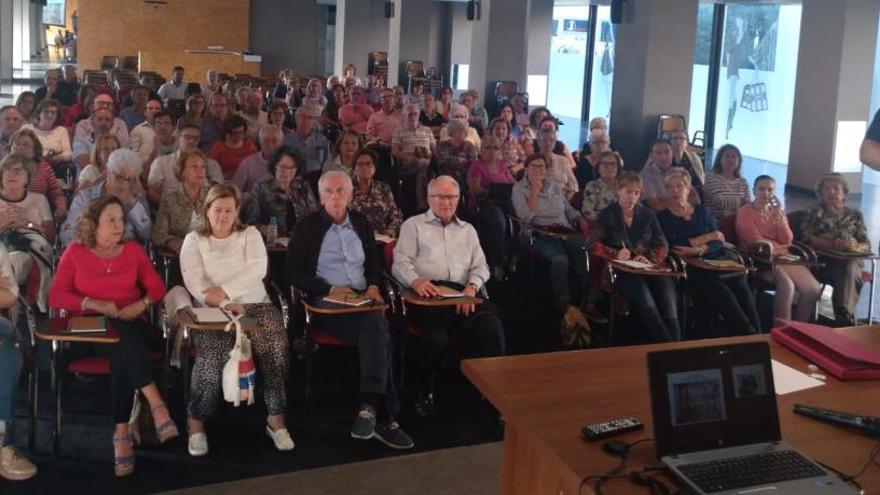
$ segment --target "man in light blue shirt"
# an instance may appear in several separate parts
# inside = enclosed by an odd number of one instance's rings
[[[330,160],[330,147],[329,142],[316,126],[317,113],[315,106],[303,105],[297,109],[295,116],[296,126],[295,130],[284,137],[284,145],[291,146],[298,151],[305,161],[304,173],[321,171],[325,163]]]

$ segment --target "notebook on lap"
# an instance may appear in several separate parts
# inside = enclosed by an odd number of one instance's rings
[[[647,356],[655,439],[658,456],[682,482],[699,494],[727,495],[764,493],[809,495],[856,494],[856,490],[781,440],[769,345],[763,342],[651,352]]]

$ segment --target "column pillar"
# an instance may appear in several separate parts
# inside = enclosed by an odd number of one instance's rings
[[[529,34],[530,0],[482,0],[482,11],[480,20],[471,21],[472,25],[471,56],[469,74],[469,87],[480,90],[483,105],[490,109],[493,105],[491,102],[494,97],[494,83],[498,81],[516,81],[518,88],[525,88]]]
[[[787,184],[800,188],[812,190],[821,175],[831,171],[843,173],[853,194],[861,191],[862,167],[858,157],[859,148],[869,118],[880,6],[875,0],[845,0],[834,2],[818,0],[803,0],[801,27],[798,55]]]
[[[11,80],[13,72],[13,31],[14,27],[13,18],[13,0],[0,0],[0,80]]]
[[[541,75],[545,77],[544,86],[542,93],[546,95],[546,86],[549,75],[551,40],[551,34],[554,0],[531,0],[528,32],[527,75]],[[528,88],[532,93],[536,92],[537,88]]]
[[[431,18],[434,4],[433,0],[395,0],[395,15],[389,21],[389,35],[388,58],[389,63],[388,86],[399,84],[404,85],[405,68],[402,64],[408,60],[419,60],[425,63],[425,67],[430,66],[427,62],[430,46]]]
[[[689,114],[698,0],[628,0],[625,4],[626,22],[617,26],[615,52],[615,68],[610,117],[612,147],[623,155],[627,168],[640,169],[645,160],[650,142],[656,137],[657,116],[662,113]]]
[[[381,10],[382,6],[380,2],[368,0],[336,0],[336,17],[333,73],[342,76],[345,64],[352,63],[356,66],[358,75],[362,76],[367,73],[369,53],[373,51],[385,51],[387,47],[387,37],[380,35],[383,39],[377,47],[373,39],[376,35],[371,32],[374,28],[374,23],[381,23],[385,21]],[[385,30],[376,30],[381,34]]]

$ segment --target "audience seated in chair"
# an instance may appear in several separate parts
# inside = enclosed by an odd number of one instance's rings
[[[526,175],[513,187],[512,200],[514,211],[518,219],[528,226],[542,227],[580,233],[586,235],[589,228],[587,221],[571,205],[566,197],[561,185],[551,177],[548,171],[547,158],[543,155],[531,155],[526,161]],[[572,301],[569,284],[569,270],[573,269],[579,280],[584,280],[586,275],[584,245],[584,238],[580,236],[567,236],[563,238],[547,235],[538,235],[534,241],[534,249],[550,262],[549,274],[555,309],[563,316],[563,339],[566,344],[571,343],[579,331],[587,331],[589,326],[575,301]],[[555,138],[554,133],[546,133]]]
[[[47,161],[43,160],[41,144],[34,133],[26,128],[17,132],[12,136],[9,149],[9,153],[21,155],[36,163],[35,173],[28,186],[29,191],[42,194],[47,197],[56,219],[62,220],[66,217],[68,208],[67,198],[52,168]]]
[[[353,173],[355,163],[354,161],[356,156],[363,148],[361,135],[347,129],[340,134],[335,143],[332,158],[324,164],[322,172],[333,170],[340,170],[349,174]]]
[[[106,93],[98,93],[92,101],[91,115],[93,115],[99,110],[106,110],[111,113],[109,127],[100,129],[94,129],[95,120],[92,118],[80,120],[75,127],[74,138],[74,142],[78,139],[87,138],[96,130],[100,132],[110,131],[117,136],[124,147],[128,145],[129,134],[127,126],[124,121],[117,117],[113,117],[114,105],[113,97]],[[74,148],[74,160],[77,156],[76,151]]]
[[[51,164],[69,162],[72,158],[72,150],[69,132],[66,127],[58,124],[58,115],[61,107],[59,101],[52,99],[46,99],[41,101],[37,109],[39,118],[37,124],[26,124],[22,128],[32,130],[40,141],[43,151],[44,158]]]
[[[295,447],[285,424],[285,412],[287,408],[287,384],[289,373],[289,342],[281,313],[270,301],[263,282],[267,272],[268,260],[265,244],[256,227],[243,225],[239,222],[240,196],[235,186],[216,185],[210,189],[204,204],[203,214],[206,222],[199,230],[191,232],[184,239],[180,254],[181,271],[186,288],[198,306],[221,307],[233,313],[247,316],[257,321],[259,329],[249,334],[254,358],[263,379],[263,395],[268,412],[266,434],[280,451],[290,451]],[[208,443],[204,422],[216,415],[222,395],[221,382],[223,370],[235,341],[234,332],[196,332],[193,339],[197,351],[187,407],[189,440],[188,451],[194,457],[208,454]]]
[[[242,194],[243,201],[246,202],[248,196],[253,189],[255,185],[270,175],[267,165],[268,161],[282,144],[285,135],[279,126],[268,124],[261,127],[258,133],[259,151],[243,159],[238,168],[231,182],[238,187]]]
[[[428,187],[429,210],[404,222],[394,250],[392,273],[396,280],[422,297],[436,297],[439,293],[438,286],[446,286],[462,291],[467,297],[476,297],[489,278],[490,272],[475,229],[455,215],[460,193],[457,181],[449,176],[439,176],[431,181]],[[410,305],[408,315],[420,331],[423,352],[419,360],[419,372],[417,378],[420,400],[427,399],[430,373],[438,369],[450,339],[459,339],[464,343],[466,357],[487,357],[504,355],[505,349],[505,336],[498,309],[487,300],[478,305],[468,304],[435,308]]]
[[[836,251],[854,254],[863,253],[870,253],[871,247],[861,210],[848,208],[844,205],[850,190],[845,180],[839,173],[829,173],[821,178],[816,188],[818,203],[810,209],[801,227],[804,239],[813,249]],[[864,262],[858,259],[851,260],[819,257],[824,264],[818,271],[818,280],[833,286],[832,301],[836,324],[842,326],[850,326],[855,324],[855,311],[862,285],[870,279],[870,274],[863,272]]]
[[[291,236],[297,222],[319,209],[311,185],[302,177],[303,159],[294,148],[283,146],[277,149],[267,163],[268,175],[255,185],[242,211],[242,220],[249,225],[255,225],[265,235],[274,217],[279,236]]]
[[[338,118],[344,130],[355,132],[362,137],[366,135],[368,122],[373,112],[366,99],[365,90],[359,86],[353,86],[350,91],[350,102],[339,108],[338,114]]]
[[[107,109],[98,109],[93,111],[89,119],[91,129],[87,135],[83,137],[75,137],[72,146],[72,153],[75,165],[79,171],[82,171],[90,162],[97,138],[102,135],[108,133],[112,133],[117,139],[121,147],[125,147],[126,141],[121,140],[118,133],[113,133],[111,129],[113,119],[112,112]]]
[[[296,126],[293,132],[286,135],[283,140],[284,145],[294,148],[302,158],[301,170],[303,174],[314,174],[319,175],[324,165],[331,157],[329,140],[319,130],[315,123],[320,115],[318,107],[304,104],[295,111],[295,118]]]
[[[403,110],[404,120],[402,125],[395,130],[392,139],[392,152],[395,159],[395,168],[400,179],[413,177],[415,191],[416,209],[421,210],[427,208],[426,193],[426,188],[428,176],[428,167],[435,152],[436,142],[430,129],[421,125],[419,121],[420,110],[416,104],[405,104]]]
[[[101,180],[105,179],[107,174],[106,165],[108,159],[111,153],[122,147],[117,137],[113,133],[105,132],[95,136],[95,142],[90,154],[89,164],[82,168],[78,176],[75,191],[90,187]]]
[[[321,176],[319,190],[322,210],[308,216],[298,223],[288,248],[288,281],[310,297],[319,299],[329,294],[342,297],[354,291],[364,293],[377,302],[383,302],[379,287],[382,277],[380,256],[376,248],[372,229],[364,215],[348,210],[353,187],[349,176],[339,171],[329,171]],[[316,315],[314,324],[346,343],[357,346],[360,364],[360,408],[351,431],[352,438],[363,439],[375,438],[393,448],[408,449],[414,445],[411,439],[400,427],[394,418],[399,408],[393,377],[393,354],[388,322],[382,312],[370,311],[341,315]]]
[[[230,101],[226,96],[220,93],[215,93],[209,98],[208,109],[208,115],[205,116],[200,125],[200,138],[199,147],[204,153],[209,153],[215,142],[223,139],[223,126],[225,121],[231,114]]]
[[[501,156],[501,140],[488,134],[482,141],[482,152],[479,160],[472,163],[468,172],[468,207],[472,216],[476,221],[492,276],[497,281],[502,281],[504,277],[504,268],[507,252],[507,237],[508,227],[507,214],[512,213],[511,192],[515,179]]]
[[[549,179],[555,181],[561,188],[564,193],[567,200],[569,200],[580,190],[570,162],[565,157],[553,152],[553,147],[557,140],[557,134],[555,130],[551,128],[542,128],[538,137],[541,153],[547,166],[547,175]]]
[[[255,145],[247,136],[247,121],[240,116],[235,114],[228,117],[223,123],[223,138],[214,142],[208,154],[213,159],[219,163],[225,180],[230,181],[235,174],[241,162],[247,157],[257,152]]]
[[[180,190],[182,186],[175,171],[175,166],[182,153],[199,150],[200,129],[192,124],[185,124],[177,131],[177,150],[173,153],[158,157],[150,164],[147,182],[149,200],[155,204],[161,204],[161,197],[168,195]],[[219,164],[215,160],[208,158],[207,163],[207,172],[205,185],[209,187],[214,184],[220,184],[224,182],[222,171]]]
[[[368,145],[378,145],[390,148],[392,144],[392,140],[395,130],[403,125],[403,118],[402,113],[398,111],[395,105],[395,99],[393,90],[385,88],[381,92],[381,110],[373,113],[369,118],[366,127],[366,141]]]
[[[156,125],[156,116],[162,112],[162,108],[160,100],[150,100],[145,104],[143,114],[144,120],[133,128],[131,129],[129,139],[129,148],[139,153],[146,165],[153,157],[154,148],[156,144],[156,132],[154,129]],[[169,131],[171,128],[172,115],[168,113],[162,113],[167,116],[167,120],[169,124]],[[170,132],[164,134],[166,142],[170,140],[173,144],[173,139]]]
[[[684,259],[693,258],[724,259],[723,248],[724,236],[718,229],[714,219],[702,205],[692,205],[688,200],[691,190],[690,176],[686,170],[680,168],[671,170],[664,176],[669,198],[667,208],[656,214],[662,229],[674,253]],[[724,272],[687,265],[687,285],[694,292],[695,308],[706,317],[696,321],[695,328],[699,330],[710,327],[718,313],[723,316],[729,333],[740,334],[757,334],[761,328],[753,294],[750,290],[746,272]],[[697,334],[696,338],[713,337],[717,335]]]
[[[466,140],[472,144],[478,151],[481,146],[481,138],[477,130],[470,125],[469,118],[469,110],[463,105],[452,103],[449,112],[448,121],[457,121],[465,126],[466,134]],[[441,129],[439,140],[441,142],[451,139],[451,131],[448,127],[448,123],[446,128]]]
[[[140,179],[142,169],[139,155],[131,150],[120,149],[113,152],[108,159],[106,178],[93,186],[79,191],[73,199],[68,217],[62,227],[59,235],[62,245],[66,246],[73,241],[81,216],[87,212],[91,201],[103,195],[112,195],[119,199],[126,217],[123,239],[146,242],[150,239],[152,227],[149,208]]]
[[[748,204],[751,200],[749,186],[746,180],[741,176],[742,158],[740,151],[736,146],[728,144],[718,149],[715,156],[712,172],[707,175],[703,189],[704,202],[708,210],[716,220],[729,215],[735,215],[742,206]]]
[[[630,170],[619,175],[617,182],[618,201],[600,212],[591,235],[591,253],[610,262],[631,260],[659,264],[663,263],[668,253],[668,245],[655,214],[648,208],[639,203],[642,190],[642,178]],[[654,342],[680,341],[681,335],[676,298],[675,282],[669,277],[649,276],[620,272],[613,286],[625,299],[638,321]]]
[[[16,343],[20,341],[16,324],[0,313],[0,426],[0,477],[11,481],[29,479],[36,475],[38,468],[19,452],[16,446],[16,436],[15,403],[23,361],[22,352]],[[4,245],[0,242],[0,310],[7,310],[16,304],[19,292],[19,288],[12,270],[9,254]]]
[[[350,208],[366,216],[375,234],[396,238],[402,221],[401,211],[395,202],[393,194],[389,186],[375,178],[377,157],[374,151],[363,149],[356,153],[354,159],[354,169],[352,174],[353,184],[353,195]]]
[[[124,241],[131,213],[125,214],[132,196],[130,192],[114,196],[115,187],[108,181],[109,194],[98,197],[78,210],[72,210],[70,219],[76,222],[75,240],[62,255],[49,296],[49,303],[54,308],[67,311],[71,316],[81,314],[103,314],[119,335],[119,342],[110,347],[112,413],[115,425],[113,440],[115,455],[115,472],[117,476],[125,476],[134,472],[135,460],[129,424],[135,390],[139,390],[148,401],[156,427],[156,435],[163,444],[178,435],[178,430],[153,379],[146,341],[148,334],[154,330],[146,319],[146,311],[165,294],[165,286],[142,247],[134,242]],[[111,156],[109,167],[112,173],[131,174],[134,167],[124,160],[135,154],[129,150],[119,150]]]
[[[203,227],[202,213],[209,188],[206,184],[208,158],[198,149],[180,153],[174,168],[175,177],[182,185],[181,189],[167,195],[163,195],[156,216],[151,238],[154,246],[167,248],[176,253],[180,252],[183,241],[187,234]]]

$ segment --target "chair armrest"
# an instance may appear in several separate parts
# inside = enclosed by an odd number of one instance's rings
[[[283,323],[286,330],[289,328],[290,316],[290,305],[284,295],[284,293],[274,281],[268,280],[267,286],[269,290],[270,296],[277,300],[277,304],[282,314]]]

